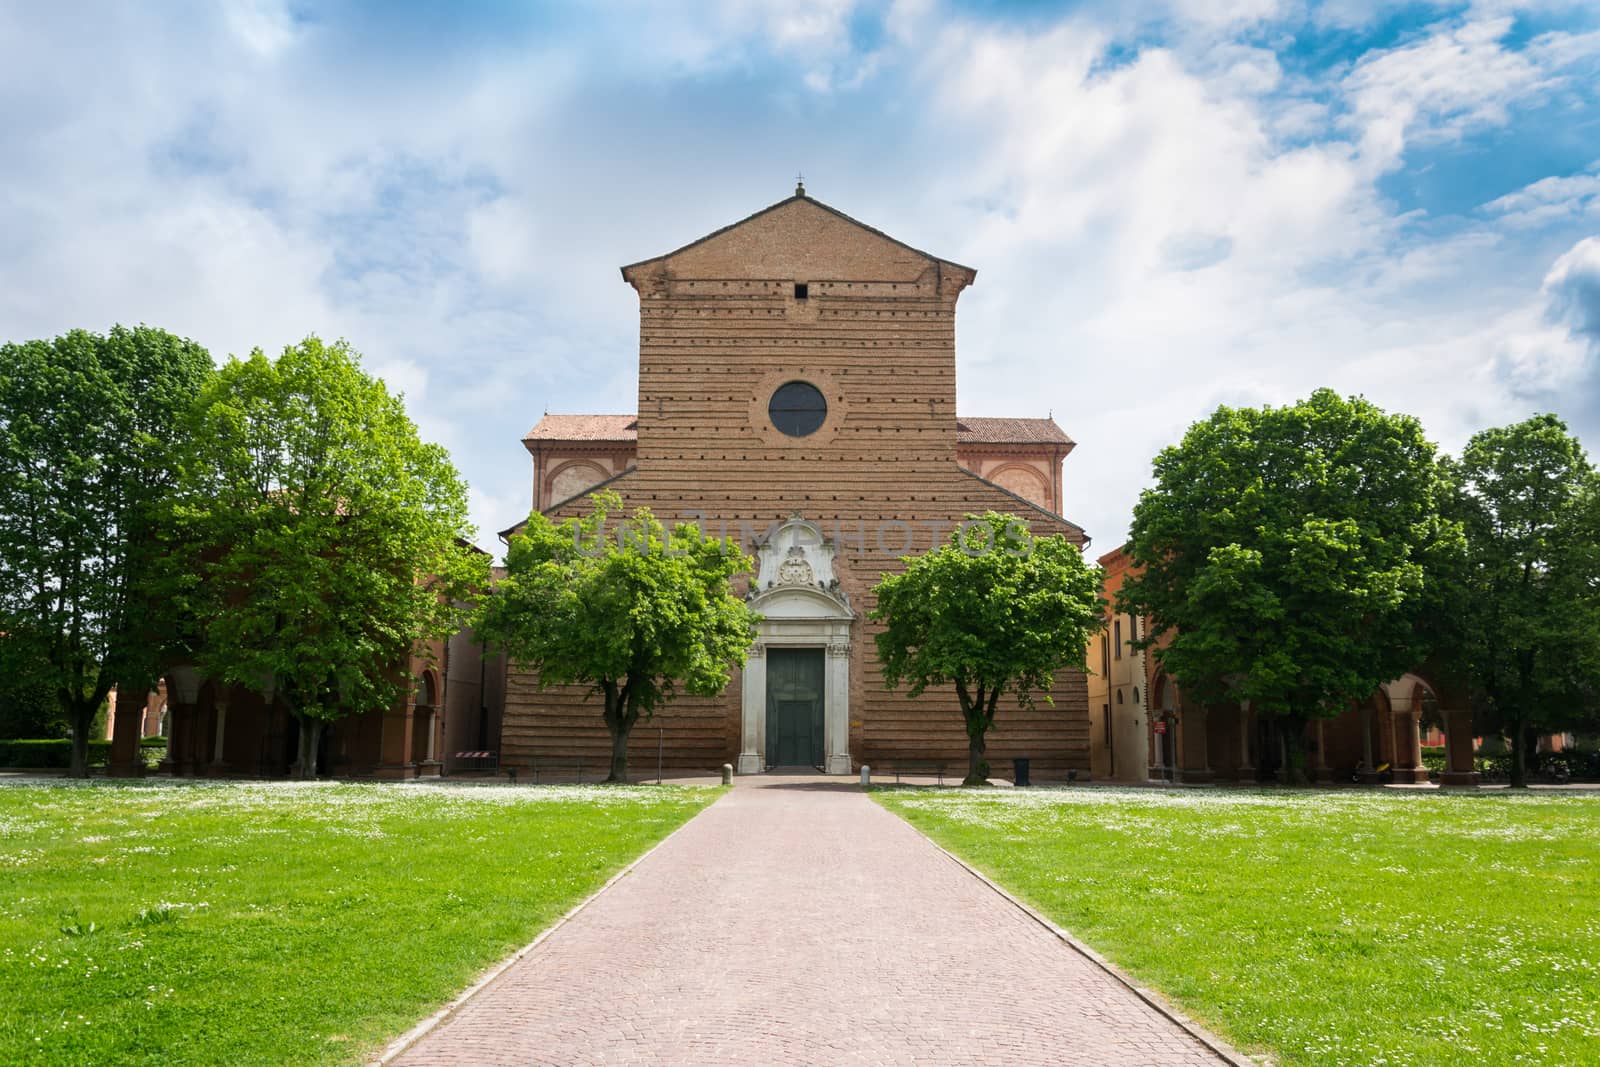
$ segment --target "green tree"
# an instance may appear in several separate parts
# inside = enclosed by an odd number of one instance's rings
[[[887,688],[906,686],[908,698],[917,698],[930,686],[954,685],[969,738],[968,785],[983,784],[987,778],[984,754],[1002,694],[1013,693],[1022,707],[1033,707],[1035,691],[1048,703],[1055,673],[1084,665],[1089,639],[1102,627],[1098,569],[1086,563],[1079,548],[1060,536],[1031,537],[1025,524],[1012,515],[991,512],[968,517],[946,544],[908,561],[903,573],[883,575],[873,591],[878,601],[869,616],[884,626],[875,639]]]
[[[731,680],[731,667],[743,665],[759,617],[731,591],[730,582],[753,565],[732,539],[710,539],[694,524],[681,523],[668,532],[647,508],[636,508],[612,529],[607,522],[623,505],[617,493],[596,492],[590,514],[556,523],[537,510],[510,540],[505,575],[481,605],[473,623],[480,636],[504,649],[511,659],[538,672],[540,686],[582,684],[600,693],[612,745],[609,781],[626,781],[628,737],[636,723],[673,698],[678,690],[703,697],[720,693]]]
[[[1537,415],[1518,424],[1482,431],[1471,439],[1454,467],[1457,487],[1455,507],[1465,526],[1467,549],[1455,614],[1459,639],[1452,659],[1473,693],[1482,725],[1504,732],[1512,747],[1512,785],[1526,786],[1528,751],[1537,732],[1580,727],[1593,720],[1600,667],[1600,478],[1579,444],[1556,415]]]
[[[199,626],[193,657],[205,675],[262,690],[269,683],[300,725],[296,773],[314,776],[325,725],[355,712],[392,706],[415,683],[406,670],[410,655],[458,630],[465,614],[461,601],[487,585],[487,557],[471,548],[466,488],[442,447],[422,442],[399,397],[361,369],[359,355],[342,341],[329,346],[312,336],[270,360],[258,350],[245,360],[231,359],[204,392],[193,414],[192,446],[185,458],[179,524],[193,561],[188,591]]]
[[[170,565],[159,522],[175,485],[175,455],[185,430],[182,415],[212,372],[212,360],[202,347],[157,329],[115,327],[105,336],[77,330],[57,338],[0,346],[0,624],[21,660],[42,666],[47,686],[72,732],[71,774],[87,775],[87,734],[113,685],[137,691],[155,682],[170,629],[167,601],[153,592],[157,579]]]
[[[1128,550],[1138,569],[1118,593],[1119,609],[1148,617],[1150,629],[1141,641],[1190,699],[1206,704],[1247,700],[1256,712],[1276,717],[1290,757],[1286,773],[1297,779],[1304,768],[1303,731],[1310,718],[1335,716],[1426,659],[1434,639],[1425,619],[1443,603],[1434,575],[1461,551],[1459,526],[1441,516],[1445,483],[1436,453],[1417,420],[1323,389],[1297,404],[1276,408],[1220,408],[1155,458],[1155,485],[1143,493],[1134,513]]]
[[[14,624],[0,624],[0,739],[71,737],[52,683],[53,669],[44,654],[45,642],[30,639]]]

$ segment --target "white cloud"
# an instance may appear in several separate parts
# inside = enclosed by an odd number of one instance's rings
[[[1514,105],[1564,84],[1563,68],[1600,53],[1600,34],[1547,33],[1519,51],[1503,44],[1515,21],[1507,14],[1442,25],[1418,41],[1363,57],[1344,80],[1343,89],[1352,110],[1351,124],[1358,130],[1363,158],[1376,169],[1387,169],[1398,164],[1407,141],[1444,141],[1458,139],[1475,127],[1505,125]]]
[[[1586,215],[1600,217],[1600,172],[1566,176],[1552,176],[1538,180],[1513,193],[1507,194],[1486,204],[1483,209],[1488,214],[1498,216],[1507,224],[1530,227],[1577,220]]]
[[[495,534],[528,517],[531,504],[531,475],[521,493],[511,493],[501,496],[485,493],[475,486],[469,485],[469,520],[476,529],[476,544],[492,552],[497,560],[503,550]]]
[[[21,257],[0,286],[0,318],[16,336],[50,335],[72,325],[103,329],[115,322],[150,322],[203,341],[218,355],[245,354],[256,345],[274,349],[313,329],[336,333],[347,317],[334,309],[320,290],[319,279],[331,266],[326,249],[289,231],[266,212],[219,193],[204,182],[181,184],[158,195],[153,185],[140,182],[135,197],[68,197],[41,209],[30,218],[31,239],[16,249]],[[286,322],[302,322],[297,332],[282,329]]]
[[[191,335],[219,353],[278,348],[310,332],[349,339],[407,398],[424,435],[448,445],[471,482],[481,543],[527,511],[528,463],[516,441],[543,409],[631,409],[636,397],[637,307],[616,266],[678,245],[778,198],[798,166],[814,194],[912,243],[981,268],[960,312],[961,406],[973,414],[1054,414],[1081,444],[1068,462],[1069,512],[1107,546],[1119,536],[1154,451],[1218,402],[1283,402],[1324,383],[1420,414],[1437,434],[1456,439],[1553,382],[1579,381],[1592,247],[1574,243],[1600,203],[1589,172],[1536,182],[1447,227],[1396,210],[1378,186],[1419,142],[1438,144],[1514,120],[1520,107],[1574,91],[1597,41],[1571,32],[1514,44],[1502,12],[1475,9],[1318,80],[1277,57],[1280,33],[1305,15],[1298,2],[1089,4],[1060,19],[986,20],[955,15],[931,1],[634,5],[586,12],[583,26],[521,28],[513,39],[396,43],[337,14],[302,21],[264,0],[170,17],[157,8],[117,7],[92,24],[46,7],[0,9],[0,323],[7,338],[143,320]],[[1373,11],[1318,4],[1310,18],[1364,26]],[[857,20],[881,16],[883,39],[864,49],[851,39]],[[1160,48],[1138,35],[1159,23]]]
[[[812,0],[806,3],[798,4],[785,0],[726,0],[722,6],[727,21],[735,24],[749,19],[759,25],[777,48],[784,50],[837,50],[848,44],[848,20],[856,5],[853,0]]]
[[[1240,45],[1152,47],[1109,67],[1101,65],[1109,42],[1094,24],[1068,20],[1050,33],[1026,35],[968,22],[948,27],[922,70],[963,161],[941,179],[941,199],[972,205],[950,233],[955,257],[980,267],[980,282],[963,300],[960,340],[962,405],[974,413],[1041,415],[1047,403],[1081,445],[1067,463],[1068,512],[1109,546],[1119,539],[1154,452],[1219,403],[1284,403],[1325,384],[1419,416],[1447,446],[1523,403],[1530,388],[1569,373],[1570,345],[1541,318],[1538,273],[1485,285],[1485,268],[1503,254],[1505,228],[1497,222],[1431,232],[1418,217],[1398,214],[1378,182],[1402,163],[1408,146],[1507,122],[1517,107],[1562,87],[1561,67],[1590,42],[1554,35],[1524,55],[1505,44],[1506,22],[1482,21],[1432,29],[1419,40],[1362,60],[1334,90],[1333,108]]]
[[[804,4],[780,0],[683,0],[665,3],[649,0],[595,8],[594,15],[609,28],[603,60],[640,68],[697,76],[729,72],[746,72],[774,58],[796,65],[798,81],[815,93],[862,85],[877,67],[874,56],[858,54],[852,47],[850,25],[860,5],[854,0],[809,0]]]
[[[1173,10],[1181,17],[1189,21],[1214,28],[1232,28],[1270,20],[1279,14],[1283,5],[1277,0],[1170,0]]]
[[[539,245],[534,228],[535,214],[531,206],[514,196],[507,196],[483,204],[472,211],[468,220],[468,235],[478,272],[490,283],[504,284],[527,280],[537,273],[535,266]]]
[[[294,18],[285,5],[275,0],[236,0],[225,7],[225,16],[228,24],[253,52],[266,57],[275,56],[291,45],[295,36]]]
[[[1548,297],[1551,317],[1569,327],[1572,332],[1584,338],[1595,351],[1600,352],[1600,237],[1587,237],[1577,243],[1556,261],[1544,281],[1544,290]]]
[[[1250,96],[1268,93],[1280,87],[1283,81],[1283,72],[1275,53],[1265,48],[1225,41],[1200,54],[1192,72],[1206,80],[1214,91],[1226,95]]]

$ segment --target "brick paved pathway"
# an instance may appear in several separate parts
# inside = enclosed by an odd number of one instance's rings
[[[822,779],[746,779],[398,1059],[405,1065],[688,1063],[967,1064],[1218,1064],[1216,1056],[861,793]]]

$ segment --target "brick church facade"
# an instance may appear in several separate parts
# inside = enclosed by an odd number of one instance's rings
[[[639,404],[632,415],[546,415],[523,441],[533,460],[533,506],[557,519],[585,513],[590,491],[602,485],[667,520],[696,519],[709,533],[733,536],[758,560],[759,572],[740,590],[764,618],[746,666],[719,698],[680,697],[634,731],[634,760],[660,752],[667,768],[704,771],[730,762],[742,773],[806,764],[841,775],[860,767],[964,762],[967,738],[953,691],[930,691],[914,701],[884,687],[875,651],[871,588],[900,558],[940,544],[969,513],[995,510],[1019,516],[1037,536],[1059,535],[1085,545],[1085,531],[1063,517],[1060,465],[1074,444],[1051,419],[961,418],[956,411],[955,311],[961,292],[975,280],[973,269],[918,251],[796,191],[796,195],[673,252],[621,268],[640,300]],[[578,687],[541,689],[535,676],[511,666],[506,681],[500,757],[503,766],[525,767],[581,759],[600,767],[609,757],[608,737],[593,695]],[[1052,706],[1002,706],[988,749],[996,768],[1011,756],[1029,756],[1038,775],[1090,769],[1085,677],[1073,670],[1057,677]]]

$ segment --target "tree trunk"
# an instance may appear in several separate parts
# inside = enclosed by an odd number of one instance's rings
[[[986,740],[984,734],[980,732],[969,736],[969,770],[963,785],[971,786],[988,784],[984,756],[986,745]]]
[[[92,724],[93,712],[87,713],[75,708],[71,718],[71,741],[69,771],[69,776],[73,778],[88,778],[87,750],[89,729]]]
[[[969,786],[987,785],[989,768],[984,758],[986,747],[986,735],[992,725],[1000,688],[986,689],[985,685],[979,685],[974,696],[963,682],[957,681],[956,687],[962,710],[969,739],[969,771],[962,785]]]
[[[1515,714],[1509,717],[1511,749],[1510,787],[1520,789],[1527,788],[1528,782],[1527,754],[1532,726],[1530,711],[1534,706],[1533,700],[1535,657],[1533,650],[1524,648],[1519,651],[1517,657],[1517,686]],[[1527,566],[1524,575],[1525,587],[1532,566]]]
[[[1282,780],[1285,785],[1305,785],[1310,782],[1306,772],[1307,756],[1304,734],[1307,718],[1302,715],[1285,715],[1278,724],[1284,747],[1284,761],[1282,769]]]
[[[627,763],[627,745],[631,730],[639,716],[631,684],[618,685],[612,681],[603,681],[600,685],[606,701],[604,718],[610,733],[612,745],[610,767],[606,783],[626,783],[628,770]]]
[[[1524,725],[1524,716],[1519,712],[1512,720],[1511,728],[1507,732],[1511,746],[1509,784],[1511,788],[1524,789],[1528,786],[1526,757],[1527,743],[1527,730]]]
[[[299,779],[312,779],[316,777],[321,737],[324,725],[323,721],[317,718],[296,716],[300,726],[296,762],[293,768],[293,776]]]
[[[620,722],[611,732],[611,749],[610,772],[606,782],[611,783],[627,783],[628,763],[627,750],[630,728]]]

